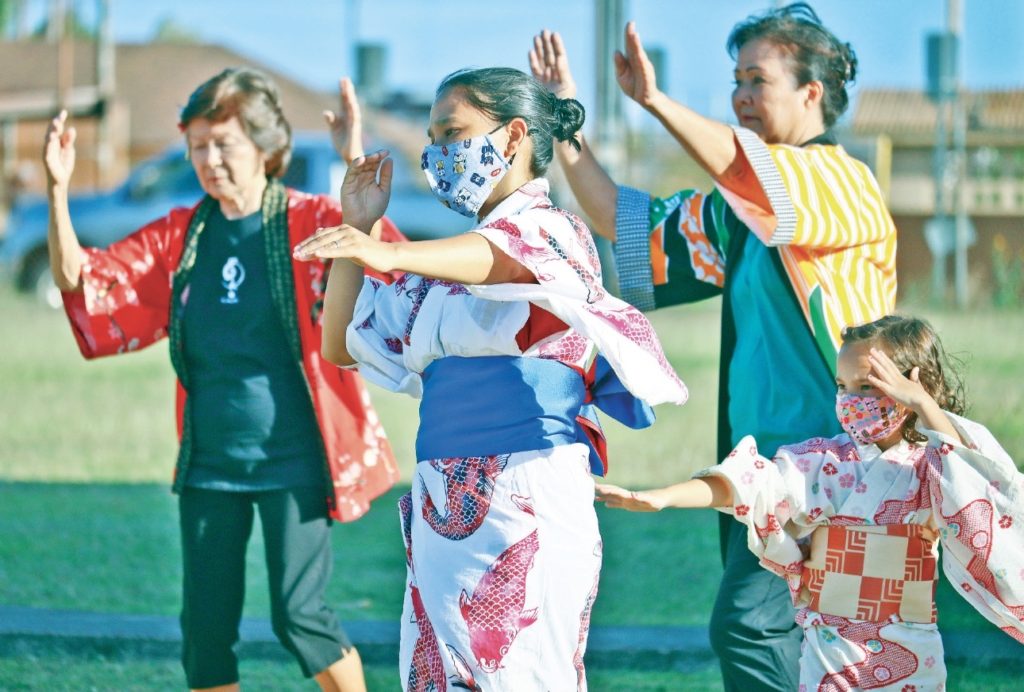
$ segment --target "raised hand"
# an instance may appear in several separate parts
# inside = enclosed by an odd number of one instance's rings
[[[876,348],[871,348],[867,359],[873,368],[867,377],[869,382],[898,403],[905,407],[920,413],[923,407],[930,402],[935,402],[919,381],[919,367],[912,368],[908,377],[903,374],[887,354],[883,350]]]
[[[331,135],[332,142],[340,157],[349,165],[363,154],[361,111],[353,84],[349,78],[345,77],[339,80],[339,111],[325,110],[323,114]]]
[[[664,508],[664,502],[650,492],[638,491],[631,491],[611,484],[595,484],[596,499],[605,503],[608,507],[624,509],[637,512],[651,512],[658,511]]]
[[[941,432],[954,439],[963,442],[962,437],[938,403],[920,382],[920,368],[915,366],[911,370],[908,377],[903,374],[884,351],[877,348],[871,348],[868,357],[872,369],[867,378],[870,383],[901,405],[911,410],[918,415],[920,424],[925,428]]]
[[[558,33],[545,29],[533,38],[533,47],[529,53],[529,62],[532,74],[551,92],[560,98],[576,98],[577,88],[572,76],[567,55],[561,38]]]
[[[625,31],[625,54],[617,50],[614,56],[617,81],[624,94],[645,108],[649,107],[661,94],[657,87],[655,70],[643,47],[634,22],[628,22]]]
[[[368,233],[373,225],[383,216],[389,202],[393,169],[393,162],[387,150],[380,150],[369,155],[360,157],[354,160],[347,169],[341,190],[341,200],[344,218],[347,224]]]
[[[76,139],[76,129],[67,125],[67,110],[62,110],[58,116],[51,120],[45,135],[43,157],[49,184],[53,186],[68,187],[75,165],[76,153],[74,144]]]

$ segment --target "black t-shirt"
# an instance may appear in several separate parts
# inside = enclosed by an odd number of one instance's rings
[[[292,357],[280,319],[272,302],[260,212],[237,220],[227,220],[217,208],[210,215],[198,245],[195,264],[187,291],[183,322],[184,352],[190,380],[189,403],[192,426],[193,455],[185,482],[188,486],[219,490],[248,491],[317,485],[325,482],[319,434],[308,389],[298,363]]]

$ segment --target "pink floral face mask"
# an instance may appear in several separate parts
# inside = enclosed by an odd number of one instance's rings
[[[861,445],[871,444],[888,437],[902,426],[911,411],[897,404],[890,396],[869,396],[846,393],[837,393],[836,402],[836,411],[837,417],[843,428],[855,442]]]

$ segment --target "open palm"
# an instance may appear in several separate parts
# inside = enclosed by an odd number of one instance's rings
[[[643,47],[634,22],[628,22],[625,31],[625,54],[617,51],[614,56],[617,81],[621,90],[630,98],[645,108],[651,104],[659,92],[657,87],[655,70]]]
[[[570,69],[567,55],[560,34],[545,29],[539,34],[534,37],[533,46],[529,53],[529,62],[533,76],[559,98],[576,98],[577,88]]]
[[[346,77],[339,81],[339,111],[324,111],[324,117],[330,131],[332,142],[339,155],[347,164],[351,164],[355,159],[363,155],[362,128],[361,110],[357,98],[354,87],[350,79]]]
[[[344,217],[347,224],[366,232],[383,216],[390,198],[393,169],[393,160],[389,158],[387,150],[380,150],[369,155],[355,159],[348,168],[341,189],[341,200]]]

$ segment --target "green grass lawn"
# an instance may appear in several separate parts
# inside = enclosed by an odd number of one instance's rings
[[[167,488],[174,457],[173,380],[164,343],[136,355],[83,363],[62,314],[50,313],[0,290],[0,383],[0,604],[124,613],[177,614],[180,570],[175,501]],[[701,625],[706,623],[720,574],[715,513],[702,511],[638,515],[599,509],[605,544],[605,567],[592,621],[597,625]],[[661,407],[654,429],[638,433],[609,423],[613,482],[636,486],[668,483],[714,462],[714,418],[717,379],[718,305],[711,303],[655,313],[654,322],[673,362],[691,390],[690,402],[682,408]],[[1024,460],[1024,386],[1024,319],[1019,312],[927,313],[951,351],[966,355],[971,416],[989,426],[1017,462]],[[377,501],[366,519],[334,528],[335,572],[328,595],[343,620],[398,618],[403,585],[404,560],[394,506],[399,490]],[[182,684],[176,662],[36,654],[0,657],[0,689],[165,689]],[[592,690],[720,690],[714,665],[697,671],[591,671]],[[408,480],[412,468],[416,403],[376,389],[374,397]],[[246,616],[266,617],[269,613],[258,528],[249,552]],[[291,689],[298,671],[289,663],[254,661],[246,670],[252,689]],[[943,585],[939,594],[940,625],[960,629],[992,629]],[[951,668],[950,690],[1018,690],[1016,675],[993,673],[968,683],[968,668]],[[392,668],[370,668],[371,689],[398,689]],[[72,674],[70,686],[53,683],[63,674]]]
[[[184,685],[180,667],[177,661],[129,658],[94,655],[85,656],[49,655],[42,657],[30,654],[0,660],[0,690],[7,692],[38,690],[50,692],[79,692],[83,690],[130,692],[182,689]],[[692,672],[653,672],[642,675],[621,671],[600,670],[588,671],[588,682],[591,692],[717,692],[722,690],[717,666],[706,666],[700,670]],[[314,682],[303,680],[296,665],[284,661],[242,660],[240,673],[245,691],[270,692],[311,691],[320,689]],[[401,690],[396,666],[365,666],[367,685],[369,692],[397,692]],[[1009,692],[1013,687],[985,687],[987,692]]]

